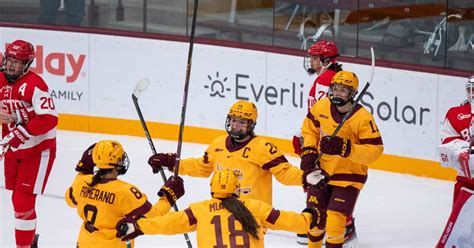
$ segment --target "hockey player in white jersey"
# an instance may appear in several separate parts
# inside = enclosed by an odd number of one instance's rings
[[[473,122],[474,118],[474,75],[468,79],[466,86],[467,100],[460,105],[450,108],[447,113],[441,132],[441,140],[442,144],[438,147],[441,165],[445,167],[450,167],[457,170],[456,184],[454,189],[453,204],[452,211],[444,230],[436,246],[437,248],[452,247],[474,247],[474,151],[472,148],[474,132]]]

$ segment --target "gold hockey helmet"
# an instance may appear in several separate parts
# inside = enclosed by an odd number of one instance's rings
[[[338,106],[342,106],[349,102],[353,100],[358,91],[359,81],[355,73],[347,71],[340,71],[333,76],[328,93],[329,98],[332,103]],[[347,98],[343,99],[339,97],[335,97],[333,94],[334,90],[334,85],[341,85],[348,88],[349,92]]]
[[[256,123],[257,117],[258,116],[257,109],[256,105],[254,103],[247,101],[240,100],[235,103],[232,106],[229,111],[228,116],[233,117],[237,117],[246,119],[250,120],[255,123]]]
[[[97,168],[102,169],[112,169],[118,167],[119,173],[121,174],[125,174],[128,168],[129,164],[128,156],[125,152],[122,146],[118,141],[112,140],[103,140],[98,142],[93,149],[92,154],[93,161],[96,165]]]
[[[210,185],[211,187],[211,193],[212,197],[217,198],[228,198],[233,195],[238,196],[239,194],[239,184],[238,179],[234,172],[229,169],[224,169],[226,170],[216,171],[212,177]]]
[[[349,87],[352,91],[356,92],[358,91],[359,81],[355,73],[347,71],[340,71],[334,75],[332,79],[331,84],[340,84]]]

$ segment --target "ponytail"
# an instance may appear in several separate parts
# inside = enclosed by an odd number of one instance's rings
[[[108,173],[112,171],[114,169],[101,169],[92,177],[92,181],[89,183],[87,183],[88,186],[92,188],[93,187],[99,183],[102,179],[103,176]]]
[[[244,231],[248,233],[256,239],[259,240],[258,233],[258,229],[259,227],[255,218],[246,206],[234,196],[230,196],[232,197],[221,199],[223,207],[234,215],[237,220],[241,223]]]
[[[342,71],[342,65],[336,62],[336,63],[331,64],[328,69],[329,69],[336,72]]]

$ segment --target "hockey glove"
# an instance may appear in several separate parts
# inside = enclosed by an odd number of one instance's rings
[[[125,217],[118,222],[116,226],[117,234],[116,232],[116,237],[121,239],[123,241],[134,239],[139,236],[144,234],[139,228],[135,220],[130,217]]]
[[[351,142],[349,139],[343,138],[336,136],[331,139],[330,136],[323,136],[320,142],[320,148],[321,152],[330,155],[339,155],[343,157],[348,157],[351,151]]]
[[[302,151],[303,147],[303,142],[304,144],[303,137],[300,135],[294,135],[293,138],[292,142],[294,150],[294,153],[301,156]]]
[[[470,156],[468,150],[463,150],[465,151],[460,152],[458,156],[458,159],[462,173],[465,177],[470,178],[472,177],[469,162]]]
[[[321,189],[327,186],[330,177],[329,176],[324,170],[320,169],[314,169],[312,170],[308,170],[304,171],[303,176],[303,188],[307,191],[310,187],[314,187],[318,189]]]
[[[95,163],[93,162],[92,155],[92,151],[96,144],[94,142],[94,144],[90,146],[87,150],[83,152],[82,158],[78,162],[75,169],[76,171],[81,173],[84,174],[93,174],[93,170],[95,166]]]
[[[183,196],[185,192],[184,187],[183,180],[181,177],[177,176],[178,177],[171,176],[165,183],[159,191],[158,196],[162,197],[163,195],[166,196],[167,200],[169,201],[170,205],[174,205],[177,200],[178,199]]]
[[[311,170],[315,168],[319,168],[319,165],[316,165],[315,162],[318,156],[318,153],[316,149],[312,147],[305,147],[302,149],[301,158],[300,169],[304,171]]]
[[[320,224],[324,223],[325,222],[321,221],[321,213],[317,208],[313,207],[308,207],[304,209],[303,212],[310,213],[312,216],[312,220],[310,224],[310,228],[308,229],[314,229],[312,228],[316,227],[321,230],[324,230],[325,227]]]
[[[153,168],[153,173],[157,173],[164,167],[168,168],[169,171],[173,171],[176,158],[176,154],[174,153],[159,153],[151,156],[148,161],[149,165]]]
[[[9,146],[12,148],[17,148],[21,145],[28,141],[32,136],[21,126],[18,126],[15,128],[7,135],[0,141],[0,145],[5,146]]]

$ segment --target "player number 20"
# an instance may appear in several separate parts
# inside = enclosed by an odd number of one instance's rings
[[[46,97],[42,96],[44,97],[40,97],[41,104],[40,105],[41,109],[49,109],[54,110],[55,108],[54,102],[53,101],[51,97]]]

